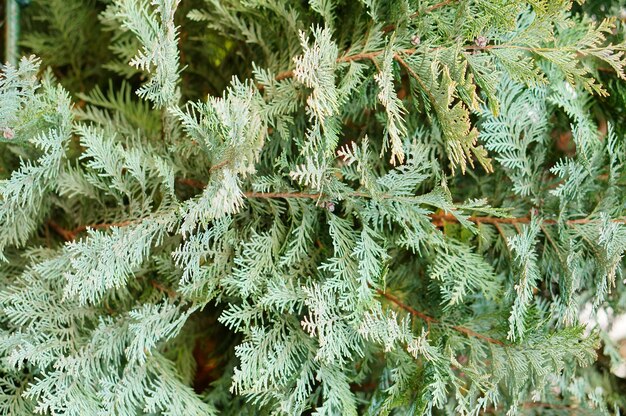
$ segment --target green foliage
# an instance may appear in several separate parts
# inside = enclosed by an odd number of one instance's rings
[[[621,414],[626,408],[624,380],[615,374],[624,359],[605,328],[586,328],[581,311],[622,313],[626,310],[623,255],[626,248],[626,105],[623,2],[548,0],[367,1],[179,0],[37,1],[25,11],[23,49],[36,54],[2,70],[0,89],[0,414],[17,415],[211,415],[296,414],[335,415]]]

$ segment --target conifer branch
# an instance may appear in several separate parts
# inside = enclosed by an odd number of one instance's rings
[[[407,305],[395,296],[387,292],[377,289],[377,292],[382,296],[400,308],[423,320],[429,324],[442,324],[447,325],[439,320],[430,316]],[[504,342],[488,336],[483,335],[463,326],[455,325],[450,325],[450,327],[456,331],[471,337],[479,338],[490,343],[502,346],[507,346]]]
[[[504,218],[496,217],[487,217],[489,216],[481,217],[473,216],[468,218],[468,220],[475,223],[496,224],[509,224],[513,225],[520,224],[527,224],[531,222],[531,217],[502,217]],[[430,216],[436,226],[443,226],[444,222],[458,222],[458,219],[454,215],[438,213],[436,214],[431,214]],[[567,220],[563,222],[568,225],[586,224],[597,221],[597,219],[589,218],[583,218],[579,219]],[[558,224],[559,221],[552,219],[544,219],[539,222],[543,225],[551,225]],[[617,218],[610,221],[618,223],[626,223],[626,218]]]
[[[274,193],[250,192],[245,192],[244,195],[248,198],[294,198],[317,199],[322,199],[327,196],[322,193],[300,193],[296,192],[292,193],[288,192]],[[479,216],[472,216],[467,218],[467,220],[475,223],[494,224],[527,224],[531,222],[531,218],[527,216],[523,217],[501,217]],[[460,222],[457,217],[448,213],[434,213],[429,215],[434,225],[441,227],[444,222]],[[586,224],[597,221],[597,219],[591,218],[583,218],[563,221],[568,225]],[[365,193],[358,192],[354,192],[348,195],[350,197],[355,197],[372,198],[372,196]],[[543,219],[540,224],[547,225],[559,224],[559,221],[552,219]],[[400,198],[388,195],[381,195],[379,198],[403,200],[407,198]],[[617,223],[626,223],[626,218],[617,218],[610,221]]]
[[[52,220],[51,220],[46,224],[54,231],[66,241],[71,241],[75,240],[76,236],[76,234],[70,230],[68,230],[64,228],[54,221]]]
[[[394,54],[394,58],[399,64],[403,66],[410,75],[419,83],[422,88],[428,95],[431,101],[434,102],[436,99],[431,91],[426,84],[421,78],[402,58],[398,53]]]
[[[438,9],[446,6],[459,0],[445,0],[441,2],[428,7],[425,9],[424,13],[429,13]],[[410,16],[413,18],[418,16],[421,14],[418,12],[416,12]]]
[[[67,241],[75,240],[78,234],[85,231],[89,228],[96,229],[107,229],[113,227],[122,227],[139,222],[141,219],[110,223],[98,223],[87,225],[83,225],[70,230],[64,228],[51,219],[48,224],[53,230]],[[252,199],[288,199],[286,198],[319,200],[328,197],[322,193],[290,192],[250,192],[244,192],[244,197]],[[470,216],[466,220],[478,224],[490,224],[495,226],[504,239],[505,235],[500,227],[502,225],[510,225],[517,226],[520,224],[527,224],[531,222],[531,218],[527,216],[521,217],[501,217],[479,216]],[[429,215],[433,224],[438,227],[442,227],[446,223],[458,223],[459,219],[454,214],[437,212]],[[187,178],[179,178],[178,182],[197,189],[203,189],[206,185],[199,181]],[[570,225],[586,224],[597,221],[597,219],[589,218],[565,220],[563,224]],[[365,193],[358,192],[354,192],[346,196],[351,197],[371,198],[372,196]],[[552,219],[542,219],[541,226],[558,224],[559,221]],[[406,200],[406,197],[400,198],[388,195],[381,195],[380,198],[389,199]],[[610,222],[619,223],[626,223],[626,218],[614,218]],[[223,161],[221,164],[226,165]]]
[[[321,193],[301,193],[279,192],[273,193],[251,192],[244,192],[245,198],[258,199],[277,199],[290,198],[313,199],[319,199],[325,196]]]
[[[178,297],[178,293],[174,290],[165,286],[158,282],[152,279],[149,281],[150,285],[161,292],[165,293],[167,294],[169,298],[174,299]]]
[[[209,172],[212,172],[218,170],[227,165],[230,163],[230,160],[224,160],[214,165],[209,168]]]
[[[189,178],[177,178],[176,181],[180,183],[196,189],[204,189],[206,185],[207,184],[200,181]]]
[[[87,226],[78,227],[72,230],[68,230],[62,227],[53,221],[48,221],[49,226],[67,241],[71,241],[75,240],[78,234],[84,231],[88,228],[97,229],[105,229],[113,227],[121,227],[126,226],[137,221],[129,221],[105,224],[94,224]],[[407,305],[395,296],[387,292],[377,289],[376,292],[400,308],[421,319],[428,324],[444,324],[439,320],[419,311],[412,307]],[[483,335],[463,326],[455,325],[448,325],[453,329],[468,336],[478,338],[493,344],[505,346],[503,342],[488,336]],[[315,199],[319,198],[320,194],[309,194],[255,193],[248,193],[249,197],[274,198],[294,197],[297,198],[310,198]],[[156,289],[167,294],[170,298],[174,298],[178,297],[178,293],[154,280],[150,280],[150,284]]]
[[[141,218],[137,220],[132,220],[110,223],[97,223],[86,225],[82,225],[70,230],[63,227],[51,219],[47,224],[60,236],[66,241],[75,241],[79,234],[89,229],[100,230],[105,230],[114,227],[123,227],[140,222]]]
[[[25,57],[18,66],[5,66],[0,73],[0,146],[9,150],[0,157],[0,352],[0,381],[6,401],[0,401],[0,414],[54,413],[91,414],[102,408],[124,414],[234,415],[244,413],[319,414],[406,413],[414,403],[416,385],[435,413],[451,409],[461,414],[494,413],[536,408],[536,412],[604,412],[626,406],[611,380],[598,389],[598,335],[585,333],[579,309],[589,301],[597,312],[623,294],[621,279],[626,242],[624,191],[626,113],[620,107],[625,63],[622,25],[615,25],[615,7],[601,10],[593,0],[570,10],[572,0],[520,2],[425,0],[407,8],[404,0],[368,1],[349,11],[337,0],[209,0],[188,6],[179,0],[110,0],[100,15],[78,0],[40,2],[32,12],[48,24],[65,16],[72,20],[25,41],[69,90],[39,70],[39,59]],[[183,15],[209,25],[211,51],[188,42],[195,37]],[[204,330],[219,343],[199,350]],[[94,58],[116,72],[116,78],[89,63]],[[613,367],[618,350],[602,337]],[[489,206],[487,201],[509,201],[514,210]],[[222,337],[213,331],[218,320],[231,335]],[[486,169],[459,176],[476,161]],[[112,36],[99,36],[94,26],[103,24]],[[454,170],[439,187],[442,170]],[[385,281],[401,281],[403,287],[386,287]],[[576,400],[592,391],[590,403]],[[85,84],[98,87],[84,95]],[[618,99],[597,100],[608,93]]]
[[[567,411],[568,413],[573,415],[580,414],[595,414],[591,412],[587,413],[584,409],[569,405],[557,404],[553,403],[537,402],[526,402],[521,405],[522,408],[527,409],[546,409]],[[488,407],[485,411],[485,413],[494,414],[498,414],[503,410],[500,408]]]
[[[360,53],[352,55],[345,55],[337,58],[336,63],[344,63],[353,61],[357,61],[370,60],[374,61],[376,58],[384,53],[384,51],[373,51],[375,52]],[[291,78],[295,75],[293,70],[286,70],[278,73],[274,79],[278,81]],[[415,49],[406,49],[402,52],[409,53],[415,53]]]
[[[573,46],[545,47],[526,46],[506,43],[504,44],[478,45],[463,45],[461,49],[467,52],[497,50],[517,50],[539,54],[543,54],[567,52],[575,52],[579,57],[589,56],[593,56],[604,59],[602,54],[607,54],[609,50],[614,50],[618,56],[624,53],[624,46],[615,46],[609,45],[609,48],[597,47],[580,48]],[[385,50],[367,52],[351,55],[344,55],[337,58],[336,63],[342,63],[356,61],[370,60],[376,65],[376,58],[385,53]],[[420,83],[425,91],[429,94],[432,94],[415,73],[402,59],[400,55],[402,54],[410,56],[416,53],[418,49],[412,48],[401,49],[394,52],[394,59],[405,67]],[[623,62],[621,66],[603,67],[597,68],[601,71],[617,73],[620,78],[625,78],[622,67]],[[275,80],[278,81],[294,77],[294,70],[285,70],[276,75]],[[452,3],[457,0],[447,0],[427,8],[425,12],[428,13]],[[388,25],[381,30],[385,33],[395,29],[395,25]],[[444,48],[438,45],[430,49],[431,52],[435,52]],[[259,90],[263,90],[264,86],[258,85]],[[412,17],[418,16],[420,12],[416,12]]]

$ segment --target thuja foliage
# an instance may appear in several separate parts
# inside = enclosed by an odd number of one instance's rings
[[[12,415],[206,415],[287,414],[340,415],[617,414],[626,408],[626,383],[611,372],[622,363],[618,347],[601,328],[585,328],[580,310],[621,312],[626,309],[622,256],[626,247],[626,114],[624,1],[512,0],[197,0],[39,0],[24,10],[22,51],[36,54],[4,67],[0,81],[0,413]]]

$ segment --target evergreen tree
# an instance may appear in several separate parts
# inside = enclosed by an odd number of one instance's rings
[[[468,415],[491,414],[523,415],[618,414],[626,410],[626,381],[613,373],[624,359],[605,328],[586,328],[580,311],[621,313],[626,307],[623,253],[626,249],[626,110],[625,1],[509,0],[35,0],[23,9],[21,47],[25,56],[16,66],[4,65],[0,81],[0,411],[1,415],[302,415]]]

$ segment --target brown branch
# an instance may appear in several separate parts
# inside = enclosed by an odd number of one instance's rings
[[[47,223],[49,227],[66,241],[71,241],[75,239],[76,238],[76,234],[71,231],[64,228],[54,221],[49,219],[48,223]]]
[[[288,71],[283,71],[276,75],[278,76],[275,77],[275,81],[279,81],[293,77],[293,70],[286,70]]]
[[[318,193],[311,194],[309,193],[291,193],[287,192],[281,193],[272,193],[250,192],[245,192],[244,195],[248,198],[265,198],[269,199],[276,198],[295,198],[314,199],[318,199],[324,196],[324,194]]]
[[[529,402],[524,404],[524,408],[542,408],[559,409],[563,410],[574,409],[573,407],[566,405],[561,404],[557,404],[538,402]]]
[[[474,216],[467,218],[470,221],[479,224],[479,223],[492,224],[503,224],[526,223],[530,223],[530,218],[528,217],[503,218],[495,217],[479,217]],[[430,215],[432,221],[434,225],[438,227],[442,227],[446,222],[451,223],[459,222],[458,220],[454,215],[447,213],[436,213]],[[543,220],[548,222],[551,220]]]
[[[463,50],[471,53],[474,51],[486,51],[494,49],[514,49],[532,52],[551,52],[559,48],[539,47],[533,47],[511,44],[493,44],[484,46],[476,45],[464,45]],[[371,60],[376,64],[375,58],[384,53],[386,51],[379,51],[349,55],[345,55],[336,59],[337,63],[365,60]],[[459,0],[445,0],[426,8],[423,12],[417,11],[410,15],[408,19],[412,19],[421,15],[426,14],[456,2]],[[394,52],[394,58],[410,70],[410,68],[403,61],[398,54],[399,53],[410,55],[416,53],[416,49],[407,49]],[[286,70],[278,73],[275,77],[275,82],[294,77],[294,70]],[[381,29],[382,33],[387,33],[396,29],[396,25],[390,24]],[[606,72],[615,72],[612,68],[601,67],[597,69]],[[584,51],[576,51],[580,56],[585,56],[590,52]],[[434,51],[444,48],[442,46],[430,48]],[[265,86],[258,84],[257,88],[262,91]]]
[[[158,290],[167,294],[170,298],[174,299],[178,297],[178,293],[174,290],[170,288],[164,286],[158,282],[154,280],[150,280],[150,282],[151,286]]]
[[[353,55],[345,55],[337,59],[337,62],[341,63],[346,62],[358,61],[365,60],[370,60],[374,61],[377,57],[386,51],[374,51],[376,52],[361,53]],[[415,49],[406,49],[405,51],[410,51],[411,53],[415,53]]]
[[[108,229],[114,227],[124,227],[141,221],[140,219],[138,220],[131,220],[119,222],[111,223],[99,223],[79,226],[71,230],[66,229],[61,226],[57,223],[52,220],[48,221],[48,225],[60,236],[66,241],[72,241],[76,239],[78,234],[82,233],[88,229],[92,229],[101,230]]]
[[[189,186],[193,188],[201,189],[205,188],[206,184],[200,181],[188,178],[178,178],[175,180],[180,183]]]
[[[473,216],[468,218],[469,221],[479,224],[481,223],[490,224],[509,224],[513,225],[526,224],[531,222],[531,217],[525,217],[504,218],[496,217],[481,217]],[[430,215],[434,225],[441,227],[446,222],[458,222],[457,218],[451,214],[436,213]],[[563,222],[568,225],[585,224],[596,221],[596,219],[584,218],[579,219],[569,220]],[[542,225],[553,225],[558,223],[558,221],[553,219],[545,219],[540,221]],[[626,218],[611,219],[612,222],[622,223],[626,223]]]
[[[583,414],[587,413],[586,409],[578,408],[574,406],[570,406],[562,404],[557,404],[542,402],[527,402],[520,405],[525,409],[545,409],[564,410],[568,411],[572,415],[579,414]],[[489,407],[484,410],[484,413],[494,414],[504,411],[501,407],[497,408]],[[595,414],[593,413],[588,413],[589,414]]]
[[[504,241],[506,242],[507,238],[506,234],[500,225],[501,224],[496,223],[494,224],[493,224],[498,232],[501,236]],[[508,246],[509,245],[505,243],[505,246],[507,250],[509,253],[510,255],[510,250]]]
[[[437,319],[429,316],[405,304],[393,295],[377,288],[377,293],[387,299],[393,303],[397,306],[413,315],[418,317],[428,323],[438,323]]]
[[[225,160],[223,161],[218,163],[214,165],[209,168],[209,172],[212,172],[225,166],[229,164],[230,162],[230,160]]]
[[[561,255],[561,251],[560,249],[545,226],[542,223],[540,226],[542,232],[546,238],[549,243],[553,248],[557,254],[558,257],[562,264],[566,263],[563,259]]]
[[[421,78],[402,58],[398,53],[394,53],[394,59],[407,70],[408,73],[419,83],[422,88],[428,95],[430,99],[433,103],[436,102],[436,99],[431,91],[427,87],[427,86]]]
[[[102,230],[114,227],[123,227],[140,222],[142,220],[140,219],[109,223],[100,223],[84,225],[68,230],[62,227],[54,221],[49,221],[48,225],[66,241],[72,241],[76,239],[77,235],[89,229]],[[264,198],[269,199],[294,198],[317,199],[324,196],[323,194],[295,193],[280,192],[272,193],[246,192],[243,194],[248,198]],[[181,183],[197,188],[202,188],[206,185],[198,181],[191,179],[183,179],[185,178],[177,180]]]
[[[504,217],[472,216],[466,219],[477,224],[492,224],[496,226],[503,224],[508,224],[512,225],[521,224],[527,224],[531,222],[531,217]],[[280,192],[273,193],[253,192],[243,192],[247,198],[295,198],[318,199],[325,197],[324,193],[314,193]],[[456,223],[460,221],[453,215],[449,213],[434,213],[429,215],[433,224],[438,227],[442,227],[446,222],[451,223]],[[181,178],[177,182],[199,189],[202,189],[207,185],[202,182],[193,179]],[[596,219],[584,218],[564,221],[567,225],[586,224],[597,220]],[[350,197],[355,197],[372,198],[367,193],[355,192],[348,195]],[[545,219],[541,221],[541,225],[553,225],[559,222],[553,219]],[[622,223],[626,223],[626,218],[612,219],[612,222]],[[382,199],[392,199],[394,196],[382,195]]]
[[[89,228],[94,229],[107,229],[113,227],[122,227],[139,222],[142,219],[110,223],[91,224],[80,226],[72,230],[67,230],[52,220],[48,222],[49,226],[66,241],[71,241],[76,239],[77,234],[85,231]],[[297,198],[318,200],[327,196],[322,193],[280,192],[251,192],[244,192],[244,197],[252,199],[274,199]],[[504,238],[504,234],[499,226],[503,224],[510,224],[517,228],[519,224],[526,224],[531,222],[531,217],[519,217],[507,218],[483,216],[472,216],[467,218],[468,221],[478,224],[491,224],[495,226]],[[429,215],[433,224],[438,227],[443,227],[445,223],[458,223],[459,221],[455,216],[449,213],[440,213],[434,213]],[[202,189],[207,185],[194,179],[181,178],[176,181],[195,188]],[[568,225],[585,224],[597,221],[596,219],[584,218],[579,219],[569,220],[563,222]],[[367,193],[355,192],[348,195],[350,197],[372,198]],[[541,225],[553,225],[559,222],[553,219],[545,219],[541,221]],[[618,218],[610,221],[618,223],[626,223],[626,218]],[[382,195],[382,199],[390,199],[394,196]]]
[[[84,225],[68,231],[52,220],[47,224],[68,242],[75,239],[77,234],[84,231],[88,228],[97,229],[107,229],[113,227],[123,227],[141,220],[126,221],[116,223]],[[323,193],[303,193],[281,192],[268,193],[256,192],[245,192],[244,195],[248,198],[295,198],[318,199],[324,197]],[[532,220],[528,217],[507,218],[489,217],[469,217],[468,220],[477,223],[493,224],[504,238],[504,234],[500,227],[501,224],[512,224],[516,226],[522,223],[528,223]],[[423,320],[428,324],[442,322],[405,304],[396,297],[381,290],[376,290],[379,294],[410,314]],[[502,341],[483,335],[463,326],[451,325],[451,328],[468,336],[478,338],[497,345],[506,346]],[[434,213],[430,215],[432,223],[440,228],[446,222],[458,222],[457,218],[451,214]],[[176,293],[162,286],[156,282],[151,281],[153,287],[165,292],[171,297],[175,297]],[[585,224],[594,220],[585,218],[566,221],[565,224]],[[192,186],[198,186],[199,182],[191,179],[180,179],[179,182],[188,184]],[[360,197],[370,197],[366,194],[355,192],[349,196]],[[542,226],[546,224],[557,224],[556,220],[542,220]],[[626,223],[626,218],[612,220],[615,222]]]
[[[385,51],[374,51],[376,52],[361,53],[353,55],[345,55],[337,58],[336,62],[341,63],[364,60],[370,60],[374,61],[376,57],[377,57]],[[295,75],[293,70],[287,70],[279,73],[275,76],[274,80],[279,81],[291,78]],[[404,51],[413,51],[410,53],[415,53],[415,49],[408,49]],[[262,90],[261,86],[257,86]]]
[[[129,220],[127,221],[118,222],[112,223],[102,223],[92,224],[80,226],[72,230],[71,233],[78,234],[87,230],[88,228],[97,230],[108,229],[114,227],[124,227],[138,222],[141,220]]]
[[[459,1],[457,0],[446,0],[431,6],[427,7],[424,12],[425,13],[429,13],[437,9],[441,8],[454,2]],[[420,14],[421,13],[417,12],[412,15],[411,14],[411,18],[419,16]]]
[[[405,304],[395,296],[379,289],[376,292],[400,308],[410,313],[411,315],[416,316],[423,320],[428,324],[443,324],[441,321],[411,307]],[[455,325],[451,325],[450,327],[455,330],[468,336],[478,338],[493,344],[502,346],[506,346],[506,344],[499,340],[476,332],[466,327]]]

